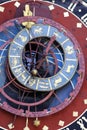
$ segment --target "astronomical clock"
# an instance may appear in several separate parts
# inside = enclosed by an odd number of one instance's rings
[[[39,0],[13,0],[11,1],[1,0],[0,9],[0,130],[87,130],[87,0],[53,0],[49,1]]]

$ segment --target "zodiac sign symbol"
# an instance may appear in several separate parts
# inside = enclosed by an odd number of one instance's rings
[[[73,47],[69,46],[67,46],[65,50],[66,50],[66,53],[70,54],[74,53],[74,51]]]
[[[17,59],[15,58],[13,58],[13,65],[16,66],[17,64]]]
[[[49,86],[44,86],[40,85],[39,87],[45,89],[49,88]]]
[[[15,73],[21,73],[21,68],[17,69],[15,69]]]
[[[72,69],[76,66],[72,65],[69,65],[67,68],[66,72],[69,73],[71,69]]]
[[[21,76],[24,82],[26,79],[26,77],[22,74]]]
[[[57,87],[59,83],[63,82],[62,81],[62,78],[61,77],[57,79],[57,81],[56,79],[54,83],[55,87]]]
[[[28,83],[31,88],[36,82],[34,79],[30,79],[28,82],[30,83]]]
[[[34,33],[41,34],[42,32],[42,28],[40,27],[36,27],[38,28],[34,30]]]
[[[19,38],[21,38],[22,42],[25,42],[27,39],[28,38],[21,35],[19,35]]]
[[[39,87],[43,89],[45,89],[49,88],[49,83],[48,82],[40,81],[39,83]]]

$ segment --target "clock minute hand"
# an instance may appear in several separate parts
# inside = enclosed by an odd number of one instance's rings
[[[43,57],[40,61],[37,67],[38,70],[42,64],[43,63],[45,59],[44,59],[46,55],[47,57],[47,55],[49,51],[51,46],[55,40],[56,38],[56,36],[52,36],[49,42],[48,41],[48,45],[43,55]]]

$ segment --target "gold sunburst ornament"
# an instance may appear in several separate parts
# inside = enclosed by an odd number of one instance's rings
[[[40,124],[40,119],[39,121],[37,117],[34,121],[34,126],[38,127]]]

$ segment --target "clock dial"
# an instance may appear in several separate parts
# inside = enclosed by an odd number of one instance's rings
[[[68,38],[69,37],[65,36],[63,32],[61,32],[56,28],[51,25],[50,27],[50,22],[48,22],[49,25],[37,24],[36,24],[29,29],[31,30],[22,29],[24,30],[20,31],[13,41],[10,46],[9,53],[9,62],[11,70],[14,75],[18,81],[26,87],[36,90],[43,91],[48,91],[57,89],[62,87],[69,82],[75,73],[76,70],[78,65],[78,59],[76,51],[72,41],[71,42],[72,37]],[[30,61],[31,63],[26,65],[26,63],[25,64],[25,65],[28,69],[28,70],[24,67],[22,59],[22,55],[24,47],[28,43],[29,48],[29,53],[27,48],[26,46],[27,52],[24,53],[28,55],[29,55],[26,62],[27,62]],[[60,70],[62,71],[58,72],[58,58],[56,53],[58,53],[60,51],[63,61],[62,61],[63,66]],[[35,42],[35,38],[42,40],[43,36],[44,37],[43,42],[46,42],[44,43]],[[37,70],[37,75],[35,76],[33,75],[32,77],[32,71],[33,69]],[[50,74],[49,69],[52,66],[53,69],[52,75]],[[48,56],[50,59],[50,61],[54,63],[53,67],[49,61]],[[48,69],[45,70],[45,69],[48,63]],[[50,39],[44,40],[46,39],[45,37],[51,38]],[[35,50],[33,50],[35,44],[36,46]],[[59,49],[55,46],[59,46],[60,47]],[[43,72],[41,70],[42,68],[45,72]],[[41,74],[39,74],[39,71],[41,71]],[[31,41],[32,42],[27,43],[29,42],[27,41]],[[68,35],[68,33],[65,34]],[[38,51],[37,48],[37,46],[38,47]],[[46,33],[47,31],[47,35]],[[36,52],[37,49],[37,53]],[[71,57],[72,55],[72,59]]]
[[[0,79],[0,103],[1,111],[5,110],[9,115],[9,123],[6,118],[6,126],[10,129],[18,129],[18,122],[22,121],[24,125],[24,119],[21,117],[26,117],[26,121],[25,126],[21,125],[19,129],[34,129],[37,127],[41,129],[62,129],[75,129],[75,125],[77,129],[84,128],[85,130],[86,126],[84,125],[82,126],[83,122],[86,122],[86,110],[85,110],[87,102],[86,97],[86,89],[85,82],[86,84],[85,75],[85,61],[86,55],[85,55],[83,42],[86,43],[86,28],[73,14],[59,6],[52,3],[47,2],[43,1],[31,1],[27,2],[21,1],[19,2],[11,2],[11,5],[16,7],[15,15],[11,15],[13,19],[7,18],[9,20],[0,26],[0,74],[1,72]],[[36,118],[33,126],[31,117]],[[79,104],[81,101],[82,105],[84,101],[84,104],[80,110]],[[69,6],[71,11],[74,11],[75,8]],[[55,124],[51,125],[51,121],[55,120]],[[14,114],[13,121],[11,118],[12,114]],[[47,14],[43,13],[46,9]],[[46,117],[49,121],[45,122]],[[21,9],[22,13],[18,13]],[[67,114],[71,115],[67,118]],[[4,127],[4,122],[3,124],[1,120],[1,125],[2,123]],[[79,115],[83,112],[82,116]],[[42,12],[38,12],[39,9]],[[7,4],[10,6],[10,3]],[[19,121],[17,118],[18,115]],[[68,123],[73,122],[70,124]]]
[[[17,115],[26,116],[27,112],[27,115],[33,117],[38,116],[43,116],[54,113],[63,109],[74,99],[78,93],[84,79],[80,77],[81,72],[84,76],[84,67],[82,67],[82,63],[80,62],[80,58],[84,63],[83,53],[82,55],[81,50],[74,37],[68,30],[65,33],[60,29],[65,27],[55,22],[46,18],[36,17],[32,16],[30,20],[26,17],[30,21],[35,22],[35,25],[34,25],[28,29],[24,28],[16,34],[15,38],[5,46],[3,45],[4,46],[2,52],[1,50],[1,54],[3,57],[3,65],[1,65],[4,71],[1,72],[1,80],[2,84],[1,89],[1,102],[3,105],[4,101],[6,104],[3,108],[12,113],[18,112],[17,113]],[[23,17],[21,18],[16,19],[17,20],[24,22],[25,18]],[[14,111],[13,111],[8,108],[4,108],[8,105],[10,105]],[[22,113],[20,113],[18,109],[18,108],[22,109]],[[44,21],[44,25],[43,22],[39,23],[38,22],[38,21]],[[8,28],[12,28],[14,25],[13,23],[13,26],[9,26]],[[57,108],[58,109],[52,111],[53,108]],[[8,21],[14,23],[15,19],[13,21]],[[70,100],[70,102],[66,102],[66,100]],[[47,106],[47,102],[51,104]],[[44,109],[48,110],[46,111],[48,112],[44,112]],[[63,97],[62,98],[63,93],[65,93]],[[5,50],[6,48],[6,54],[5,52],[4,48]],[[5,71],[5,66],[6,68],[6,73]],[[5,99],[3,100],[3,95]],[[43,108],[42,104],[44,104]],[[7,80],[7,82],[4,81]],[[7,98],[8,102],[6,100]],[[20,25],[21,27],[21,22]],[[51,67],[51,72],[50,70]],[[4,74],[4,79],[3,77]],[[73,99],[72,97],[73,94]],[[16,107],[13,106],[15,105]],[[2,80],[3,79],[3,83]]]

